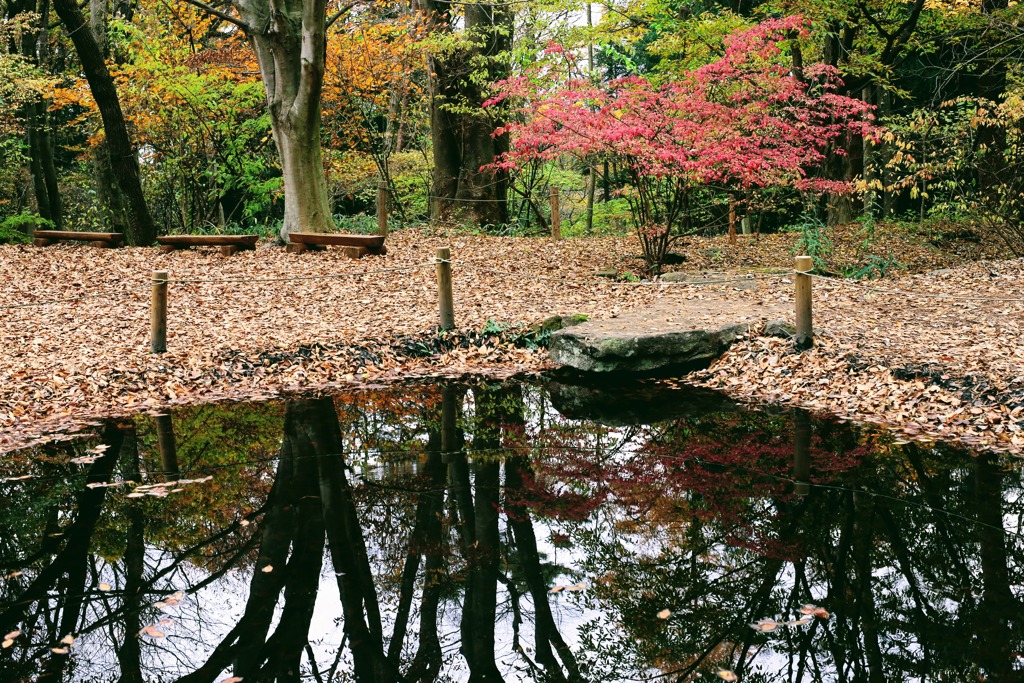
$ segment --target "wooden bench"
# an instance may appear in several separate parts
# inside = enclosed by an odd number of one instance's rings
[[[347,257],[358,259],[368,255],[386,255],[385,235],[367,235],[291,232],[289,236],[289,243],[286,250],[290,253],[300,253],[310,250],[320,250],[327,246],[342,246]]]
[[[225,256],[230,256],[241,250],[254,250],[258,239],[258,235],[170,235],[157,237],[161,252],[169,252],[180,249],[203,246],[216,246],[220,248],[220,253]]]
[[[36,230],[33,235],[35,247],[43,247],[51,245],[63,240],[87,241],[91,246],[99,248],[116,248],[124,246],[124,233],[118,233],[61,231],[50,230]]]

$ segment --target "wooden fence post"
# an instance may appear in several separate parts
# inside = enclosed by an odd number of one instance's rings
[[[388,232],[388,209],[389,189],[386,181],[380,181],[378,185],[376,205],[377,213],[378,234],[381,236],[387,236]]]
[[[436,248],[436,274],[438,287],[439,303],[440,326],[442,330],[455,329],[452,284],[452,276],[450,247]]]
[[[166,353],[167,329],[167,314],[168,290],[167,271],[153,271],[151,279],[152,286],[151,307],[151,353]]]
[[[736,204],[734,195],[730,194],[728,198],[729,200],[728,226],[729,244],[736,244],[737,240],[736,233]]]
[[[550,187],[550,194],[551,216],[551,237],[556,240],[561,240],[560,225],[560,214],[559,191],[558,187]]]
[[[797,256],[795,260],[795,271],[796,339],[797,348],[806,349],[813,346],[812,303],[812,290],[810,273],[814,266],[812,256]]]

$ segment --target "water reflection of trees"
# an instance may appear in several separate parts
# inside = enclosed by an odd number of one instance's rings
[[[807,459],[793,464],[793,420],[787,415],[720,413],[687,417],[662,426],[612,430],[558,418],[536,390],[512,384],[422,390],[414,396],[373,392],[357,397],[288,400],[276,418],[246,423],[258,447],[249,460],[226,454],[244,447],[209,413],[202,420],[220,439],[201,439],[203,458],[164,419],[136,425],[108,423],[99,440],[110,447],[86,465],[68,465],[84,446],[54,446],[32,480],[15,483],[6,515],[18,533],[4,537],[0,559],[3,575],[24,572],[0,582],[0,628],[25,632],[0,655],[3,680],[148,680],[217,681],[228,675],[251,681],[617,680],[658,676],[681,681],[729,667],[748,680],[886,681],[907,678],[1013,680],[1022,646],[1021,543],[1003,528],[1021,510],[1020,475],[994,459],[907,445],[897,447],[836,425],[795,420]],[[197,485],[163,499],[127,499],[124,489],[87,486],[111,482],[187,481],[205,459],[233,467],[213,482],[244,481],[246,490]],[[748,626],[762,618],[784,620],[810,601],[826,606],[833,618],[761,634]],[[74,497],[45,495],[48,485],[78,475]],[[552,565],[552,545],[571,544],[572,570]],[[168,597],[180,589],[187,607],[166,627]],[[586,592],[550,592],[557,575],[587,584]],[[188,534],[171,542],[167,525],[177,509]],[[69,633],[77,638],[69,656],[52,652]],[[326,637],[332,622],[317,611],[335,613],[342,635]],[[413,454],[413,468],[392,467],[389,458]],[[230,592],[245,600],[219,615]],[[14,520],[20,499],[33,521]],[[276,442],[279,449],[270,460],[263,451]],[[805,494],[792,480],[812,482]]]

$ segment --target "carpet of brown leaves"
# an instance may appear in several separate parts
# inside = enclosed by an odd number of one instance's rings
[[[0,246],[0,452],[22,447],[53,433],[73,430],[101,416],[158,410],[176,404],[270,396],[357,383],[378,383],[416,376],[506,375],[548,367],[545,353],[518,348],[491,336],[430,354],[438,317],[433,257],[436,246],[452,247],[456,317],[460,330],[481,330],[489,320],[512,324],[536,322],[554,314],[584,313],[597,319],[665,299],[713,307],[723,299],[791,305],[792,284],[776,277],[753,288],[604,282],[593,275],[599,269],[640,272],[639,248],[633,239],[548,240],[431,235],[405,230],[389,236],[389,255],[352,261],[333,251],[293,256],[271,246],[225,258],[211,250],[163,254],[154,249],[97,250],[77,245],[45,248]],[[798,355],[788,341],[751,335],[696,380],[742,398],[793,403],[862,420],[890,424],[917,438],[959,438],[974,445],[1021,453],[1022,346],[1018,343],[1024,302],[1024,263],[972,263],[945,274],[887,279],[876,286],[940,295],[996,297],[1015,301],[974,301],[912,297],[819,280],[815,284],[815,323],[822,333],[815,349]],[[676,268],[752,272],[790,265],[793,255],[778,236],[757,241],[747,238],[733,248],[720,239],[687,247],[689,263]],[[171,279],[167,354],[149,354],[150,271],[167,270]],[[713,264],[700,262],[701,254],[718,254]],[[948,257],[920,262],[947,266]]]

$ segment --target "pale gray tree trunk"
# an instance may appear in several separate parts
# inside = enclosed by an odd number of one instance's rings
[[[281,160],[285,198],[285,213],[280,237],[285,243],[290,232],[330,232],[336,229],[331,212],[324,173],[320,140],[321,128],[321,99],[326,59],[326,35],[327,21],[325,0],[235,0],[234,4],[257,58],[266,90],[273,135]]]

